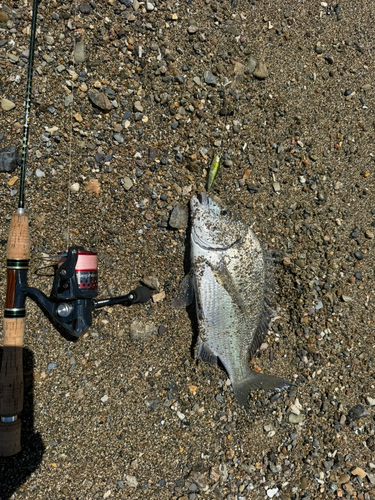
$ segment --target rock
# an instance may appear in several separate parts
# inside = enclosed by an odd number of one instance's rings
[[[204,74],[204,80],[206,84],[212,86],[216,86],[216,77],[209,71],[205,71]]]
[[[268,498],[272,498],[277,494],[279,490],[278,487],[274,487],[276,488],[268,489],[267,492],[267,496]]]
[[[177,229],[186,229],[188,221],[188,209],[185,205],[177,204],[172,210],[169,221],[169,224],[172,228]]]
[[[350,410],[347,416],[348,420],[351,421],[355,421],[360,419],[361,418],[369,415],[369,413],[364,406],[360,405],[357,405],[350,409]]]
[[[367,403],[371,406],[375,406],[375,399],[371,398],[372,397],[367,397],[366,399]]]
[[[255,69],[256,69],[257,64],[256,60],[251,57],[246,61],[245,68],[245,72],[250,73],[248,74],[253,74]]]
[[[158,334],[158,328],[154,324],[144,323],[135,319],[131,324],[130,329],[130,340],[135,341],[150,342],[152,336]]]
[[[364,479],[366,476],[366,472],[362,469],[358,467],[351,472],[352,474],[352,475],[361,477],[361,479]]]
[[[79,8],[81,13],[86,14],[90,14],[91,10],[91,7],[89,3],[84,2],[84,3],[81,4]]]
[[[152,398],[149,398],[145,400],[145,403],[148,408],[153,411],[157,409],[159,406],[160,402],[158,398],[156,397]]]
[[[154,303],[161,302],[163,300],[164,300],[166,295],[164,290],[158,293],[153,295],[152,298],[152,299]]]
[[[301,489],[307,489],[308,485],[308,481],[306,477],[302,477],[301,482]]]
[[[91,179],[90,179],[86,182],[85,187],[86,191],[90,194],[94,194],[97,196],[100,194],[101,190],[100,183],[97,179],[93,178]]]
[[[118,142],[120,144],[124,143],[124,139],[121,134],[117,133],[116,132],[113,136],[114,140]]]
[[[138,482],[135,476],[129,475],[125,475],[125,480],[128,486],[133,488],[137,488],[138,484]]]
[[[64,102],[64,106],[67,107],[71,105],[72,103],[73,105],[74,99],[73,94],[70,94],[65,98]]]
[[[253,73],[253,76],[258,79],[262,80],[266,79],[269,75],[268,70],[266,66],[263,62],[259,62]]]
[[[122,181],[122,184],[125,190],[125,191],[129,191],[133,186],[133,182],[132,181],[129,177],[124,177]]]
[[[10,173],[14,171],[17,166],[18,149],[14,146],[9,146],[11,147],[4,148],[0,148],[0,172],[6,172]]]
[[[157,277],[152,275],[144,275],[141,280],[141,283],[153,290],[158,290],[160,286],[159,281]]]
[[[35,173],[38,178],[44,177],[45,175],[45,173],[38,168],[37,168]]]
[[[350,480],[350,475],[346,473],[342,473],[344,474],[341,474],[338,480],[338,484],[344,484],[349,482]]]
[[[289,423],[291,423],[295,424],[303,422],[305,418],[304,414],[300,413],[299,415],[293,414],[295,413],[290,413],[289,416]]]
[[[88,94],[89,98],[93,105],[105,112],[109,112],[112,108],[112,105],[107,96],[103,93],[90,90]]]
[[[1,101],[1,108],[5,111],[9,111],[15,108],[15,103],[5,98],[4,97]]]
[[[74,53],[74,59],[75,63],[82,63],[86,60],[85,51],[85,46],[84,42],[80,41],[82,42],[78,42],[75,44]]]
[[[9,19],[9,17],[7,13],[2,10],[0,10],[0,23],[7,23]]]
[[[74,184],[70,186],[70,190],[74,193],[77,193],[78,192],[80,188],[80,184],[78,183],[74,183]]]

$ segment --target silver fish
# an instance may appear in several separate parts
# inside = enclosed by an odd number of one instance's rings
[[[194,292],[199,325],[199,332],[196,356],[215,365],[219,358],[226,370],[231,381],[236,399],[240,406],[246,406],[250,392],[263,387],[266,391],[282,390],[292,386],[286,380],[274,376],[257,373],[250,369],[248,361],[259,347],[267,332],[270,316],[270,309],[265,291],[267,284],[265,260],[260,244],[251,229],[244,223],[226,212],[212,199],[202,192],[200,199],[193,197],[191,201],[192,224],[191,241],[191,274],[192,284],[191,291]]]

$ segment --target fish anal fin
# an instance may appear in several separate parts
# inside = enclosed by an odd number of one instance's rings
[[[289,388],[293,385],[285,379],[271,375],[254,372],[252,371],[248,378],[238,383],[233,383],[233,388],[236,399],[239,405],[243,407],[248,407],[248,398],[251,392],[258,390],[263,390],[268,393],[273,392],[280,392]]]
[[[203,361],[208,363],[214,366],[218,366],[218,358],[212,351],[205,342],[200,342],[197,347],[196,352],[196,356],[197,358],[201,358]]]

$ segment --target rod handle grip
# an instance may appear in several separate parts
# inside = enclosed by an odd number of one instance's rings
[[[23,392],[24,388],[23,377],[23,340],[26,321],[25,317],[9,317],[4,317],[3,344],[3,354],[0,375],[0,417],[15,417],[14,422],[6,422],[0,421],[0,456],[10,456],[21,451],[21,422],[18,416],[21,412],[23,407]],[[11,261],[13,266],[18,261],[28,261],[30,256],[28,216],[22,210],[18,210],[12,217],[9,234],[7,250],[7,259]],[[14,278],[15,271],[11,271],[8,266],[8,275],[6,306],[11,311],[15,307],[16,285]]]

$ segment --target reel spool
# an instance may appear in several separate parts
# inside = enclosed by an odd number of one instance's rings
[[[98,288],[97,252],[91,252],[78,249],[77,254],[77,260],[75,264],[75,278],[80,292],[87,291],[97,292]],[[59,254],[60,256],[58,262],[58,268],[61,268],[67,260],[67,254]],[[87,293],[85,296],[89,296]]]

